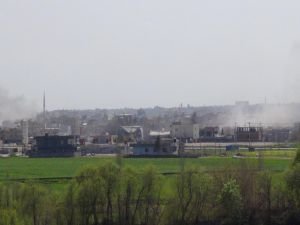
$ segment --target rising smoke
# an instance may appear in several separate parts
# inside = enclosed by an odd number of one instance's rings
[[[300,60],[300,42],[295,42],[292,46],[290,53],[286,71],[285,70],[284,83],[285,83],[284,90],[284,96],[286,99],[286,101],[300,102],[300,63],[299,65]]]
[[[266,104],[254,105],[243,107],[239,107],[237,106],[232,109],[231,114],[227,119],[224,124],[230,126],[234,125],[243,126],[248,126],[249,124],[267,127],[269,126],[276,127],[283,127],[292,126],[296,123],[300,121],[300,103],[291,103],[289,104]]]
[[[249,108],[237,107],[233,110],[231,115],[227,122],[230,124],[236,123],[239,124],[246,124],[249,122],[259,124],[266,126],[290,126],[295,123],[300,122],[300,63],[300,42],[295,42],[292,46],[289,54],[285,68],[283,72],[282,89],[278,91],[278,96],[281,96],[276,103],[270,104],[262,104],[259,106]]]
[[[33,102],[31,102],[26,99],[22,96],[11,96],[8,92],[8,91],[3,88],[0,87],[0,122],[2,125],[2,122],[8,120],[12,121],[20,119],[27,119],[32,117],[36,114],[37,110],[36,104]]]

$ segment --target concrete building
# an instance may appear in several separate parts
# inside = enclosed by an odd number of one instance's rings
[[[234,128],[227,127],[209,126],[203,126],[198,124],[194,124],[193,126],[194,132],[194,141],[207,142],[232,142],[234,139]]]
[[[212,139],[216,138],[219,134],[219,127],[215,126],[216,127],[205,127],[199,131],[200,139]]]
[[[139,143],[131,145],[133,155],[138,156],[161,156],[176,155],[178,152],[179,146],[179,142],[175,139],[172,138],[171,133],[170,131],[150,131],[149,135],[150,139],[148,143]]]
[[[174,155],[178,154],[178,142],[173,140],[172,138],[165,138],[158,136],[155,138],[153,138],[153,141],[148,143],[140,143],[129,145],[131,146],[133,155],[140,156],[159,156],[166,155],[164,156],[170,155]]]
[[[171,132],[169,131],[150,131],[149,134],[150,138],[153,137],[158,137],[158,136],[160,137],[171,138]]]
[[[53,135],[55,136],[50,136],[46,134],[45,136],[41,136],[35,137],[34,142],[35,142],[31,150],[26,153],[31,157],[73,157],[77,149],[77,141],[75,136],[61,136]]]
[[[279,142],[284,143],[282,142],[287,142],[291,139],[291,135],[292,133],[291,129],[287,128],[266,128],[268,129],[264,129],[264,141],[269,142],[273,142],[277,143]]]
[[[75,136],[80,136],[81,134],[81,122],[79,118],[74,118],[74,120],[71,126],[71,134]]]
[[[120,149],[117,145],[107,144],[89,144],[87,145],[81,146],[81,155],[83,156],[88,155],[107,154],[117,154],[120,150]]]
[[[241,142],[259,142],[263,141],[263,128],[261,127],[254,127],[248,126],[250,127],[237,127],[236,130],[235,134],[236,138],[236,141]]]
[[[139,142],[143,140],[144,139],[144,135],[143,128],[140,126],[121,126],[118,132],[118,136],[125,142]]]
[[[22,137],[23,139],[22,138],[23,145],[27,146],[29,143],[29,128],[28,121],[24,120],[22,122],[21,120],[22,133]]]
[[[175,144],[171,143],[161,143],[160,146],[155,145],[157,144],[146,143],[143,143],[139,144],[135,144],[131,145],[132,149],[133,155],[138,156],[160,156],[177,155],[177,148]]]
[[[5,129],[0,129],[0,138],[3,142],[5,144],[16,144],[21,145],[23,142],[22,129],[18,128],[3,128]]]
[[[194,137],[194,125],[192,124],[185,124],[180,122],[176,122],[171,125],[171,135],[173,138],[184,139],[193,139]]]
[[[194,124],[193,127],[193,139],[195,140],[199,140],[200,136],[200,131],[202,127],[200,124]]]
[[[203,127],[203,125],[199,124],[191,124],[173,123],[171,127],[171,136],[175,138],[188,140],[188,139],[196,141],[198,140],[205,141],[212,141],[216,139],[217,138],[225,136],[224,134],[221,134],[220,128],[215,126]]]
[[[111,135],[107,133],[102,135],[93,136],[91,142],[93,144],[110,144],[111,142]]]

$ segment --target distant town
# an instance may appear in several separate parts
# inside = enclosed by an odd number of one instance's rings
[[[207,106],[197,107],[181,105],[173,108],[164,108],[160,107],[135,109],[126,108],[122,109],[68,110],[47,111],[44,98],[43,111],[34,118],[11,121],[4,120],[0,129],[0,155],[8,157],[12,155],[34,157],[58,157],[91,156],[110,154],[120,154],[129,157],[147,156],[151,157],[156,156],[176,157],[180,156],[193,157],[208,155],[212,152],[216,154],[223,154],[227,151],[236,151],[243,148],[252,151],[265,148],[292,148],[294,143],[300,140],[300,104],[258,104],[252,105],[246,101],[237,102],[233,105],[223,106]]]

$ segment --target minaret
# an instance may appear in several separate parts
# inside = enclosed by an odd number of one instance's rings
[[[44,130],[46,129],[46,99],[45,92],[44,90],[43,101],[43,116]]]

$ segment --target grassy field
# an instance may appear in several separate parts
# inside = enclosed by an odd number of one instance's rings
[[[51,189],[59,192],[65,189],[70,179],[76,175],[80,169],[86,166],[99,166],[109,162],[117,162],[116,157],[89,157],[67,158],[25,158],[14,157],[10,158],[0,158],[0,182],[12,181],[24,182],[32,179],[36,182],[45,185]],[[240,168],[244,166],[246,162],[253,165],[253,168],[258,168],[259,163],[256,156],[257,152],[241,152],[243,156],[250,157],[245,159],[233,158],[231,153],[226,156],[228,157],[215,156],[196,158],[188,158],[184,159],[174,158],[122,158],[122,165],[125,167],[130,167],[136,170],[137,172],[142,170],[148,166],[154,166],[160,173],[169,175],[180,171],[183,159],[185,167],[195,167],[203,171],[209,172],[222,169],[233,166]],[[264,169],[271,171],[274,177],[279,183],[284,175],[284,171],[290,166],[295,155],[295,151],[279,151],[273,150],[271,151],[264,151],[264,156],[263,160],[264,164]],[[166,185],[172,187],[174,175],[165,177]]]
[[[267,158],[294,158],[296,154],[296,151],[294,150],[268,150],[266,151],[262,151],[263,156]],[[249,157],[255,157],[257,156],[259,152],[257,151],[255,152],[243,152],[242,154]]]
[[[95,157],[91,158],[43,158],[39,159],[25,158],[6,158],[0,159],[0,180],[28,178],[43,178],[66,177],[74,177],[80,168],[90,165],[95,166],[104,164],[108,162],[116,162],[116,159],[112,157],[105,157],[99,158]],[[204,171],[210,171],[220,169],[232,165],[239,165],[243,161],[247,160],[247,161],[255,165],[259,162],[256,158],[244,159],[236,159],[229,157],[209,157],[205,158],[193,158],[183,159],[187,167],[191,166],[199,168]],[[124,166],[129,166],[139,171],[149,165],[152,165],[158,169],[161,173],[178,172],[180,167],[180,159],[174,158],[153,159],[147,158],[140,158],[136,159],[130,158],[121,159]],[[292,158],[272,158],[264,157],[264,168],[276,172],[284,171],[290,165]]]

